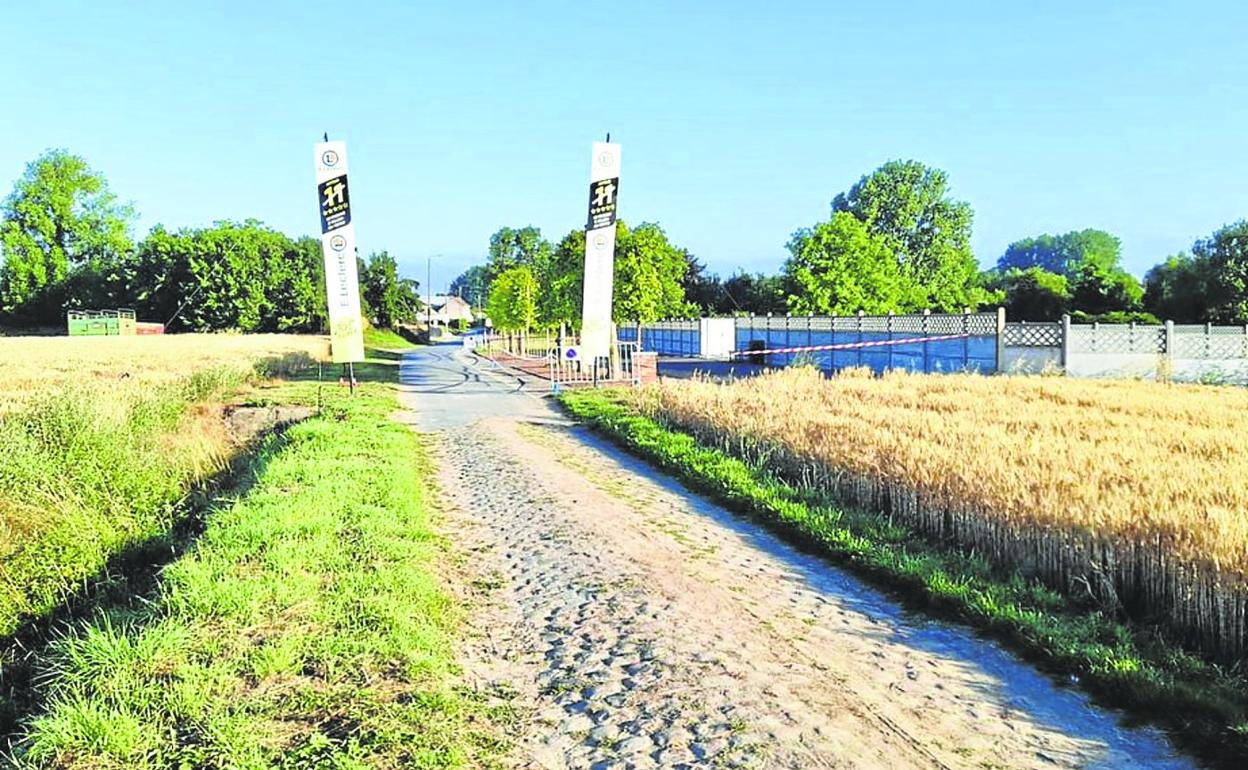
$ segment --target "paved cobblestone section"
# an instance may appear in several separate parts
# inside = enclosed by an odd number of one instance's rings
[[[401,362],[403,420],[434,436],[446,513],[445,532],[463,558],[461,568],[448,569],[448,584],[467,594],[469,634],[461,655],[468,686],[518,710],[513,765],[528,768],[691,768],[732,767],[807,768],[1195,768],[1153,731],[1123,729],[1108,715],[965,629],[905,614],[891,600],[817,558],[791,549],[753,522],[730,515],[568,423],[523,385],[448,344],[415,350]]]
[[[1086,708],[1079,696],[1062,692],[994,648],[986,660],[967,664],[961,631],[946,633],[938,624],[911,634],[887,601],[810,557],[794,553],[758,529],[645,472],[577,431],[496,419],[439,433],[443,486],[453,503],[447,528],[465,549],[486,599],[465,668],[480,690],[513,693],[528,717],[516,751],[518,766],[559,768],[820,767],[905,768],[1135,767],[1142,764],[1108,717]]]
[[[473,533],[485,539],[477,545],[483,564],[495,563],[503,598],[496,617],[509,615],[504,628],[492,627],[489,647],[506,649],[514,678],[528,678],[534,685],[527,694],[536,706],[532,740],[526,748],[540,767],[759,767],[767,757],[795,752],[777,749],[763,729],[771,721],[776,735],[796,738],[804,726],[815,740],[827,727],[771,719],[733,698],[735,674],[714,650],[724,642],[704,639],[691,618],[682,617],[673,603],[651,593],[645,572],[621,557],[619,550],[584,540],[587,535],[568,518],[569,508],[589,501],[562,498],[503,448],[497,437],[469,427],[448,435],[444,445],[460,504],[486,525]],[[787,764],[810,767],[832,766],[806,750],[801,761]],[[507,677],[507,665],[492,672]],[[505,679],[492,684],[515,686]]]

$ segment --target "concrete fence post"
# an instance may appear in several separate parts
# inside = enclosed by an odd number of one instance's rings
[[[1162,353],[1162,367],[1164,370],[1164,377],[1162,372],[1158,372],[1158,381],[1164,381],[1168,382],[1174,375],[1174,321],[1166,321],[1166,330],[1162,339],[1162,347],[1166,348]]]
[[[785,338],[784,347],[793,347],[791,339],[792,313],[790,312],[785,314],[784,325],[784,330]],[[794,359],[793,354],[785,354],[786,358],[786,364],[791,363]]]
[[[965,373],[970,370],[969,352],[970,352],[969,342],[971,310],[964,307],[962,315],[962,348],[962,368]]]
[[[894,337],[893,331],[894,325],[894,313],[890,310],[887,315],[886,325],[887,333],[887,339],[890,343]],[[893,367],[893,345],[889,344],[884,347],[887,351],[886,370],[891,370]]]
[[[1006,319],[1006,312],[1004,307],[997,307],[996,332],[996,352],[995,369],[997,373],[1003,373],[1005,365],[1005,341]]]
[[[926,374],[931,372],[930,363],[929,343],[927,339],[930,333],[929,328],[930,309],[925,308],[922,313],[922,317],[921,321],[922,325],[923,347],[923,370]]]
[[[1069,363],[1070,331],[1071,331],[1071,318],[1069,314],[1063,314],[1061,318],[1059,364],[1064,372],[1068,369]]]
[[[864,311],[860,309],[857,313],[857,343],[863,342],[863,323]],[[860,346],[855,348],[858,368],[863,365],[863,348]]]

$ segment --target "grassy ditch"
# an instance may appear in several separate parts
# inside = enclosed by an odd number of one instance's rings
[[[243,369],[219,367],[203,370],[173,382],[140,387],[114,383],[81,384],[42,391],[0,419],[0,562],[0,637],[9,637],[30,619],[44,615],[62,603],[121,552],[170,530],[192,485],[224,469],[231,445],[215,405],[224,392],[239,385],[248,373]]]
[[[1248,684],[1240,672],[1227,671],[1167,643],[1155,629],[1123,624],[1095,608],[1067,598],[1034,581],[993,569],[982,557],[928,541],[876,514],[843,508],[815,490],[798,489],[775,478],[765,467],[748,464],[635,412],[611,391],[572,391],[561,397],[567,411],[631,452],[667,470],[690,485],[755,518],[798,544],[826,555],[895,592],[911,605],[960,620],[1000,639],[1047,670],[1073,676],[1100,701],[1165,727],[1180,744],[1206,761],[1239,768],[1248,756]]]
[[[165,569],[154,595],[144,603],[109,613],[70,631],[40,656],[38,686],[44,702],[14,746],[16,767],[101,768],[231,767],[246,768],[482,767],[494,764],[502,752],[490,725],[506,711],[490,710],[454,687],[453,643],[458,611],[436,574],[445,546],[433,532],[424,482],[428,472],[421,438],[388,418],[396,407],[390,386],[368,383],[354,399],[335,394],[321,414],[265,441],[253,464],[254,480],[244,496],[218,504],[193,548]],[[308,401],[316,397],[315,382],[263,389],[265,400]]]

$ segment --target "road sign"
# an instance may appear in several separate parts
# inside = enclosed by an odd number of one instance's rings
[[[322,231],[322,244],[325,269],[332,358],[335,363],[363,362],[364,355],[354,228],[352,223],[347,178],[347,159],[345,141],[321,142],[315,145],[316,180]]]
[[[589,209],[589,216],[586,230],[600,229],[612,226],[616,220],[616,197],[618,192],[619,182],[618,176],[591,182],[590,186]]]
[[[583,291],[583,311],[580,352],[582,360],[593,362],[596,358],[609,356],[611,348],[611,323],[616,214],[618,202],[621,150],[620,144],[594,142],[592,150],[590,195],[587,222]]]

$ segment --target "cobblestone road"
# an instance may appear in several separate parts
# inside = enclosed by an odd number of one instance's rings
[[[472,634],[462,659],[471,685],[517,704],[523,716],[514,739],[516,766],[549,768],[820,767],[907,768],[1192,767],[1153,732],[1122,730],[1110,716],[961,629],[907,616],[877,593],[813,557],[795,552],[746,521],[736,519],[562,421],[544,405],[514,389],[514,380],[461,377],[448,357],[445,374],[484,389],[496,382],[496,399],[454,412],[436,379],[417,382],[406,397],[418,426],[436,429],[441,488],[447,497],[446,531],[466,557],[466,582],[473,586]]]

